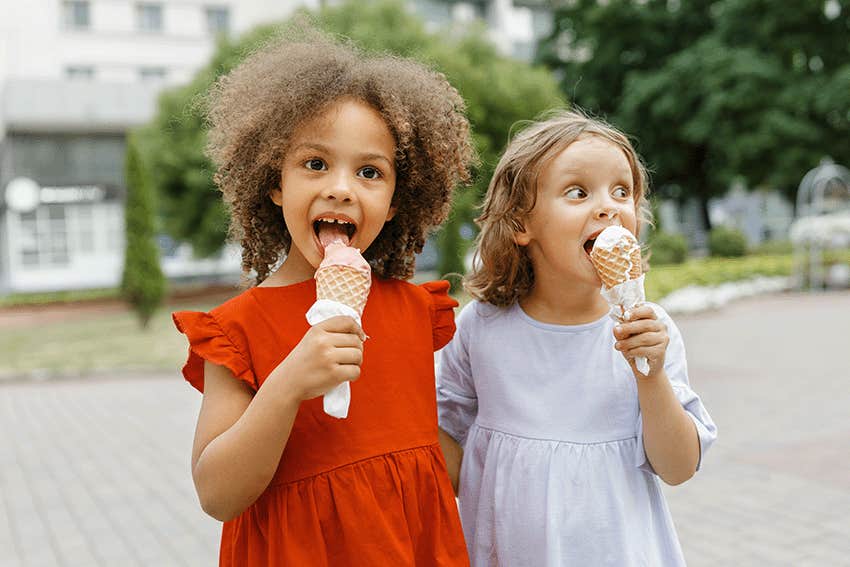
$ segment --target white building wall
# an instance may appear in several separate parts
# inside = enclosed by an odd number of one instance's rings
[[[166,81],[170,83],[186,82],[195,71],[207,62],[215,46],[215,37],[207,32],[205,7],[210,6],[228,7],[231,33],[237,35],[261,23],[285,18],[300,6],[314,7],[318,0],[298,0],[267,2],[256,0],[239,0],[207,2],[199,0],[161,0],[155,3],[162,5],[163,28],[161,32],[144,32],[137,28],[137,2],[130,0],[89,0],[89,27],[83,30],[66,28],[63,21],[63,2],[59,0],[30,0],[4,3],[2,22],[0,26],[0,80],[19,78],[64,78],[68,66],[93,66],[97,81],[137,81],[140,67],[163,67],[167,69]]]
[[[216,36],[207,29],[206,6],[228,8],[229,34],[237,36],[262,23],[284,20],[298,7],[319,8],[319,0],[144,0],[162,6],[162,29],[155,31],[139,30],[136,0],[89,0],[89,24],[83,30],[66,26],[64,0],[9,0],[0,7],[0,197],[11,178],[18,174],[8,165],[3,169],[3,152],[10,142],[35,133],[58,138],[70,133],[86,136],[108,133],[119,134],[152,118],[157,94],[165,87],[188,82],[208,61],[215,48]],[[114,200],[87,204],[67,204],[65,215],[69,261],[63,265],[24,265],[22,215],[5,207],[0,200],[0,293],[117,286],[123,266],[123,203]],[[431,28],[454,22],[461,26],[475,18],[482,20],[503,52],[523,59],[531,58],[529,48],[540,34],[539,17],[546,2],[502,0],[459,2],[444,0],[407,0],[410,10],[433,20]],[[228,249],[217,259],[197,261],[183,248],[180,253],[163,259],[164,272],[175,278],[239,271],[238,251]],[[89,248],[81,239],[86,223],[93,223],[95,244]],[[91,76],[69,77],[69,68],[91,68]],[[142,69],[164,69],[163,77],[142,77]],[[52,181],[60,186],[89,182],[85,179]],[[327,5],[339,4],[339,0],[326,0]]]

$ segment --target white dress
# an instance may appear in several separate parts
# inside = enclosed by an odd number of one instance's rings
[[[438,371],[439,424],[464,447],[459,490],[460,513],[473,567],[602,566],[684,566],[682,552],[657,478],[645,456],[635,378],[621,353],[614,349],[613,321],[608,315],[588,324],[569,326],[546,324],[532,319],[516,304],[505,309],[473,301],[458,316],[456,337],[442,350]],[[689,383],[683,342],[678,329],[662,308],[653,304],[671,336],[664,365],[676,396],[696,425],[700,443],[700,460],[716,437],[716,427]]]

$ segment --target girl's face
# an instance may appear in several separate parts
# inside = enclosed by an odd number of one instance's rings
[[[310,278],[324,256],[324,247],[336,237],[361,250],[367,249],[379,234],[385,223],[396,214],[392,202],[396,179],[394,138],[380,114],[366,103],[353,99],[342,99],[318,116],[302,124],[293,136],[282,167],[280,188],[271,192],[271,198],[281,209],[293,242],[283,267],[289,274]]]
[[[516,233],[515,238],[519,245],[526,246],[535,272],[535,279],[546,278],[555,279],[571,286],[579,286],[596,291],[601,284],[589,256],[594,240],[603,229],[610,225],[619,224],[634,233],[637,226],[636,202],[634,196],[634,179],[628,159],[620,147],[600,137],[590,135],[578,139],[554,157],[541,171],[538,181],[536,204],[524,222],[524,231]]]

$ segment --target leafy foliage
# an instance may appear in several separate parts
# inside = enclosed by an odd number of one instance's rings
[[[687,259],[688,251],[688,246],[686,238],[682,235],[669,233],[661,231],[655,231],[649,242],[649,247],[651,252],[650,261],[652,265],[660,265],[681,264]]]
[[[744,256],[747,252],[747,243],[745,235],[739,230],[723,226],[719,226],[712,229],[709,235],[709,252],[711,256],[731,258]]]
[[[125,176],[127,183],[127,196],[125,204],[125,220],[126,240],[124,267],[121,285],[122,295],[136,313],[142,327],[146,328],[151,317],[161,303],[165,293],[165,279],[159,263],[159,250],[155,239],[154,216],[154,201],[152,189],[140,161],[140,157],[132,135],[128,140],[126,155]]]
[[[801,177],[827,154],[839,161],[850,161],[850,146],[844,142],[850,134],[850,68],[847,35],[850,24],[850,0],[835,0],[828,3],[799,0],[779,4],[768,0],[697,0],[686,2],[663,0],[578,0],[558,4],[555,31],[541,51],[541,60],[562,74],[562,88],[578,104],[603,115],[638,139],[639,149],[653,170],[654,184],[669,196],[697,197],[703,205],[703,218],[708,228],[707,200],[723,194],[733,178],[742,178],[749,187],[771,186],[793,196]]]

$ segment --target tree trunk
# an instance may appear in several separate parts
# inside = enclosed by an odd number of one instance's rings
[[[709,208],[709,198],[705,191],[700,190],[698,197],[699,203],[702,222],[706,232],[710,232],[712,228],[712,224],[710,219]]]

